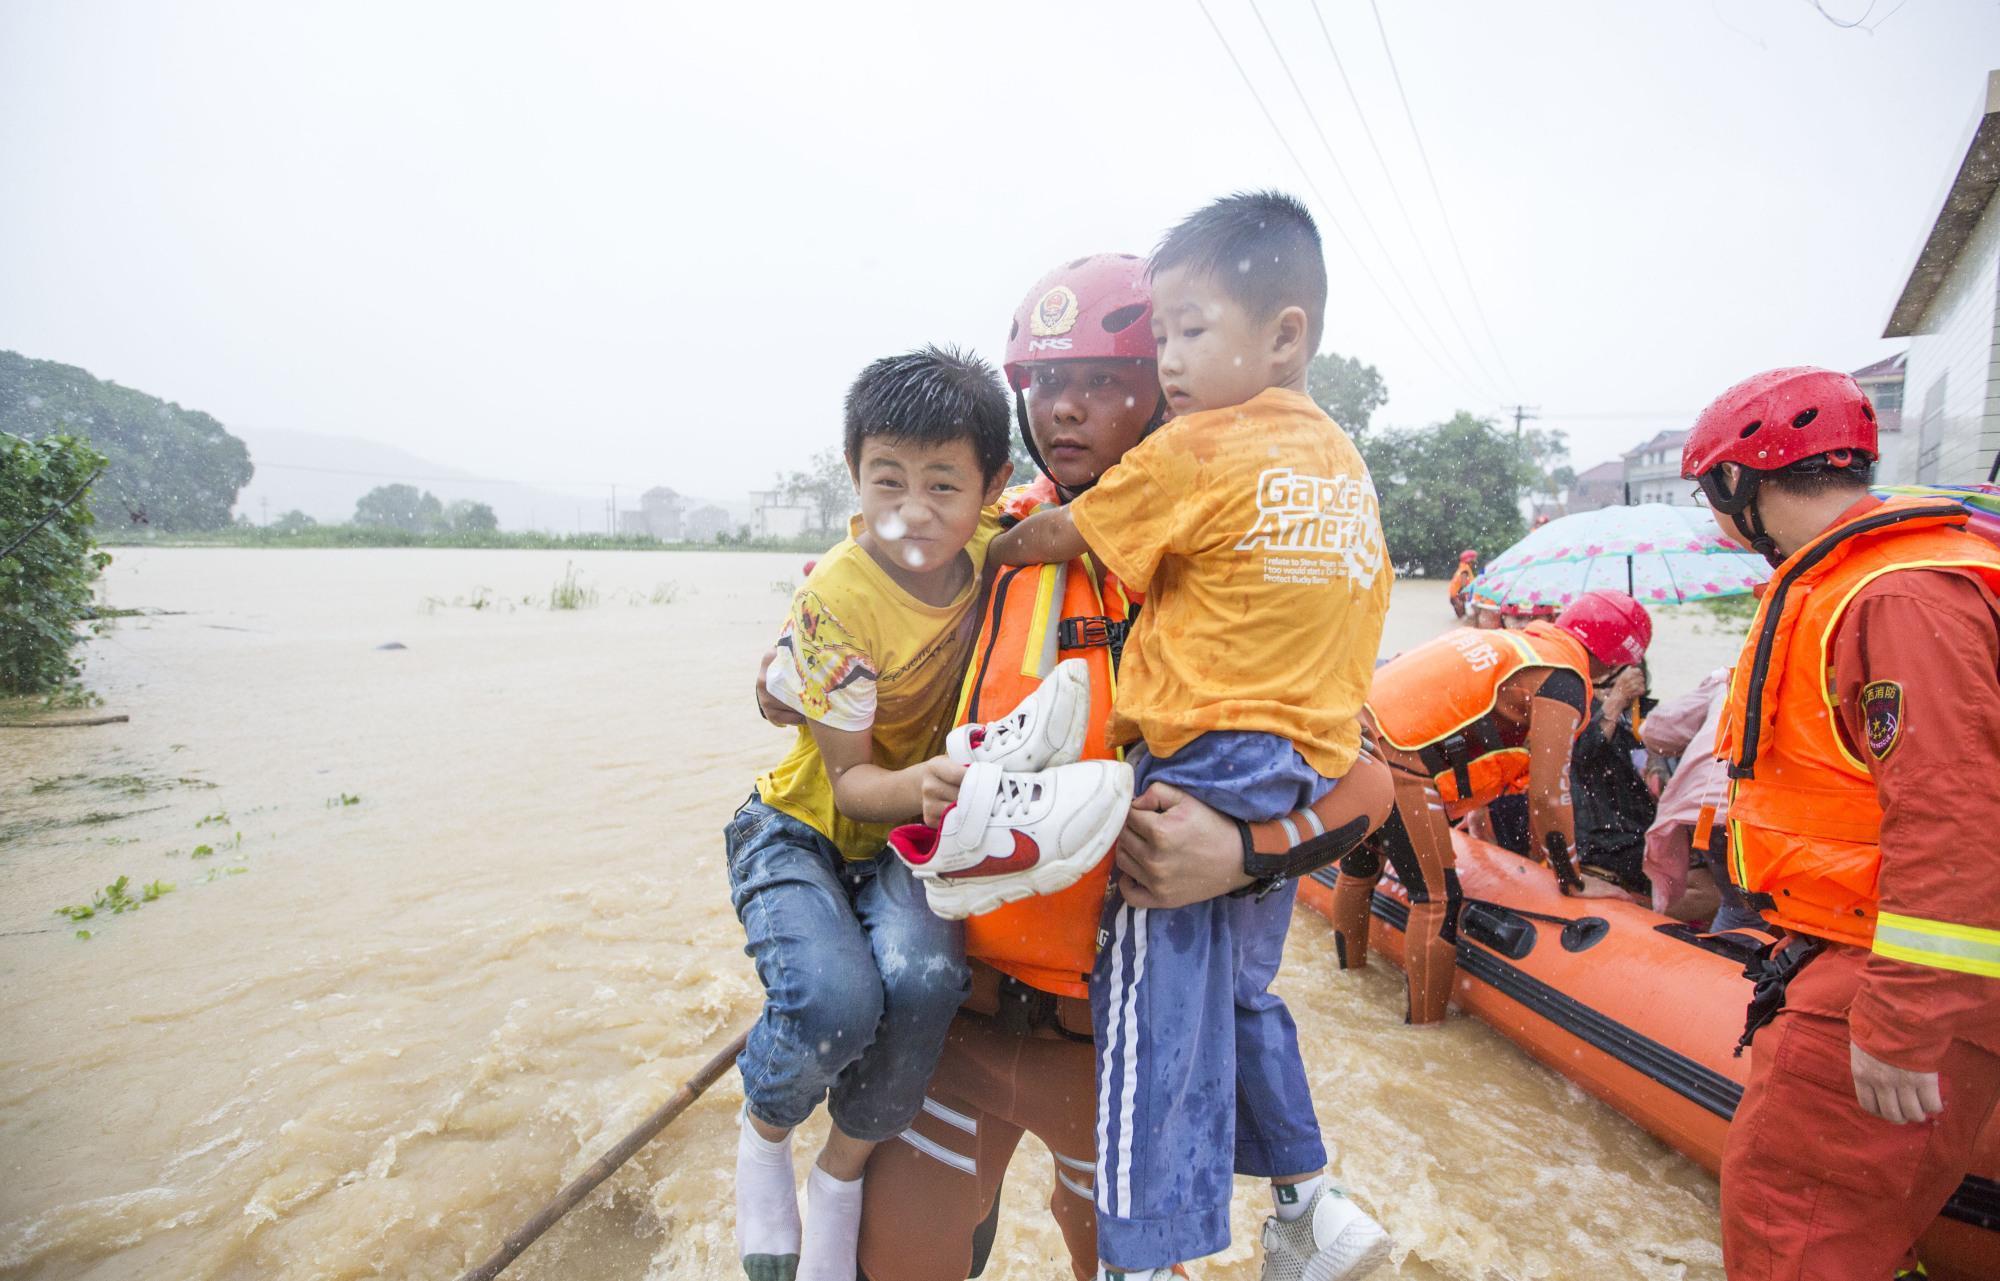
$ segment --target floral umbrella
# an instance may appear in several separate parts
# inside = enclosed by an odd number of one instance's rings
[[[1490,562],[1471,588],[1474,599],[1504,613],[1521,614],[1561,608],[1585,591],[1603,589],[1626,591],[1650,607],[1747,593],[1770,576],[1767,562],[1721,537],[1706,508],[1643,504],[1611,507],[1560,517],[1536,530]]]

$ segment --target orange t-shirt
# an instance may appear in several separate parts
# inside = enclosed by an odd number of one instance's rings
[[[1305,395],[1272,387],[1239,406],[1184,416],[1165,425],[1130,452],[1068,506],[1077,530],[1111,571],[1148,597],[1124,649],[1110,734],[1114,744],[1142,740],[1153,755],[1168,757],[1203,733],[1218,730],[1260,731],[1288,738],[1314,770],[1329,778],[1343,777],[1358,754],[1360,710],[1369,688],[1394,575],[1385,551],[1375,490],[1365,464],[1348,436]]]

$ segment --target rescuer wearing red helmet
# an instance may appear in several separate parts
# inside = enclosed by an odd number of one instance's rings
[[[1449,822],[1526,786],[1532,852],[1550,863],[1562,891],[1595,898],[1618,895],[1614,887],[1580,876],[1570,855],[1576,839],[1568,780],[1571,750],[1588,713],[1592,685],[1642,660],[1653,633],[1649,614],[1632,597],[1616,591],[1591,591],[1573,599],[1552,624],[1535,620],[1519,631],[1455,629],[1378,667],[1364,714],[1395,781],[1395,810],[1371,843],[1343,859],[1335,890],[1336,950],[1342,969],[1359,968],[1366,960],[1372,894],[1386,856],[1410,896],[1406,933],[1407,1021],[1418,1026],[1443,1020],[1455,973],[1456,920],[1460,899]]]
[[[1097,1274],[1095,1176],[1095,1059],[1087,987],[1110,870],[1110,860],[1065,890],[1012,903],[966,920],[966,949],[974,974],[972,997],[953,1023],[919,1117],[899,1139],[876,1147],[865,1173],[858,1265],[868,1281],[957,1281],[982,1269],[993,1238],[1001,1182],[1023,1133],[1035,1133],[1053,1156],[1048,1203],[1079,1281]],[[1002,500],[1014,519],[1080,494],[1163,420],[1144,259],[1106,254],[1072,260],[1037,282],[1013,315],[1003,369],[1015,392],[1023,439],[1043,473]],[[1128,821],[1117,858],[1127,897],[1158,891],[1162,907],[1254,886],[1292,858],[1323,866],[1353,846],[1388,810],[1387,774],[1377,763],[1289,821],[1242,825],[1184,795],[1139,801]],[[969,723],[1016,705],[1059,659],[1081,658],[1091,672],[1090,743],[1106,744],[1116,658],[1137,598],[1099,564],[1082,558],[1064,565],[1003,567],[986,583],[984,609],[957,720]],[[788,710],[759,696],[766,717],[784,723]],[[1297,831],[1324,833],[1293,846]]]
[[[1722,532],[1775,565],[1736,668],[1715,748],[1730,773],[1729,851],[1734,879],[1785,938],[1751,970],[1759,981],[1744,1035],[1753,1050],[1752,1073],[1728,1135],[1721,1171],[1724,1261],[1732,1281],[1803,1277],[1876,1281],[1892,1273],[1968,1171],[1975,1142],[2000,1097],[2000,793],[1991,783],[2000,742],[2000,550],[1967,530],[1965,510],[1952,500],[1874,499],[1866,489],[1877,453],[1876,412],[1851,376],[1814,367],[1760,373],[1725,392],[1700,415],[1685,445],[1683,475],[1700,483]]]
[[[1449,585],[1449,600],[1456,616],[1462,619],[1466,616],[1468,595],[1472,584],[1477,575],[1478,551],[1469,549],[1462,552]]]

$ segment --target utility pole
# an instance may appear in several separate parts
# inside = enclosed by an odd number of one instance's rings
[[[264,496],[260,498],[260,506],[262,514],[262,524],[266,526],[270,524],[268,513],[269,501],[268,496]]]
[[[617,513],[617,500],[616,496],[617,488],[615,484],[610,485],[611,503],[611,527],[607,532],[609,536],[615,537],[617,533],[616,523]]]
[[[1514,419],[1517,445],[1522,439],[1524,421],[1539,418],[1539,406],[1529,406],[1518,404],[1511,408],[1511,412]]]

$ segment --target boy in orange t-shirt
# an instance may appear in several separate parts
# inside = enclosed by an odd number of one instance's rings
[[[1191,216],[1166,237],[1150,262],[1160,385],[1175,418],[1141,443],[1070,504],[1035,514],[995,540],[990,555],[1001,564],[1048,563],[1090,554],[1148,598],[1125,646],[1110,733],[1134,768],[1136,790],[1164,783],[1244,822],[1268,821],[1304,808],[1332,789],[1358,757],[1362,711],[1392,585],[1372,482],[1355,445],[1306,394],[1306,367],[1319,342],[1327,287],[1318,234],[1302,205],[1280,194],[1232,195]],[[1109,1270],[1144,1272],[1191,1260],[1227,1246],[1231,1168],[1272,1179],[1277,1212],[1265,1228],[1266,1276],[1288,1273],[1281,1260],[1328,1278],[1357,1277],[1386,1257],[1387,1235],[1324,1179],[1325,1158],[1290,1014],[1267,988],[1278,966],[1291,913],[1292,886],[1281,882],[1252,898],[1226,897],[1172,909],[1145,909],[1110,899],[1091,991],[1098,1055],[1098,1204],[1100,1256]]]

